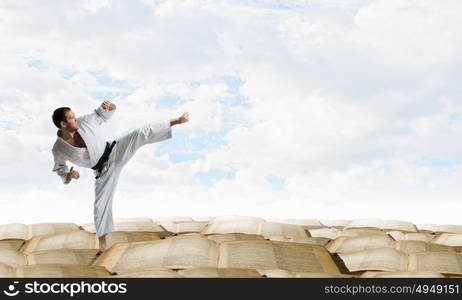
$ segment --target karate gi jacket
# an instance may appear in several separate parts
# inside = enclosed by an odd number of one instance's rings
[[[104,152],[106,144],[106,141],[99,135],[100,125],[109,120],[115,112],[115,105],[113,110],[106,111],[100,105],[93,113],[82,116],[76,119],[80,127],[76,130],[81,136],[87,147],[83,148],[75,147],[67,142],[58,135],[52,149],[54,160],[54,166],[52,171],[57,173],[61,177],[63,184],[67,184],[72,180],[65,178],[69,171],[66,161],[70,161],[76,165],[82,167],[90,168],[97,164],[98,160]]]

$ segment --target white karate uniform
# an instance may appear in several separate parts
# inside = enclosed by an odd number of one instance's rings
[[[170,121],[166,120],[164,121],[147,123],[143,126],[134,130],[123,136],[116,139],[116,143],[111,152],[107,161],[103,166],[101,174],[95,169],[93,174],[101,176],[95,182],[94,222],[97,236],[100,237],[110,232],[114,231],[114,227],[112,211],[112,201],[114,194],[122,168],[142,145],[158,142],[172,137]],[[52,151],[54,158],[54,167],[52,171],[56,172],[62,179],[64,184],[71,182],[65,178],[69,171],[66,161],[70,161],[76,165],[82,167],[90,168],[96,165],[106,146],[106,141],[99,134],[99,125],[109,120],[115,111],[106,111],[100,106],[93,113],[77,118],[77,121],[80,127],[77,131],[81,136],[88,148],[80,148],[71,145],[58,136],[53,146]]]

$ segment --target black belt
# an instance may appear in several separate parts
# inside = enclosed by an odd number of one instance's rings
[[[109,144],[109,142],[106,142],[106,146],[104,152],[98,161],[96,165],[91,168],[91,169],[96,170],[98,170],[99,175],[94,178],[97,179],[98,179],[102,170],[104,163],[107,162],[107,161],[112,150],[112,149],[116,143],[116,141],[113,141],[112,144]]]

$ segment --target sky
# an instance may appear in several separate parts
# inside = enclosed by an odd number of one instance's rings
[[[90,113],[106,99],[118,105],[115,114],[101,129],[106,140],[117,138],[146,123],[179,117],[183,112],[189,112],[190,122],[172,127],[172,139],[141,147],[122,172],[113,204],[115,218],[140,217],[241,215],[268,218],[342,219],[375,218],[406,221],[418,224],[461,224],[462,196],[462,84],[462,18],[458,17],[462,4],[460,0],[285,0],[129,0],[34,1],[2,0],[0,7],[0,223],[74,222],[79,224],[93,222],[94,180],[92,170],[76,167],[82,177],[66,186],[54,172],[51,149],[56,139],[56,129],[51,120],[53,109],[69,105],[77,116]]]

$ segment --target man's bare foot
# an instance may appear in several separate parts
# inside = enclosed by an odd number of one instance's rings
[[[99,240],[99,250],[103,251],[104,249],[105,251],[106,245],[106,237],[105,235],[103,236],[98,238]]]

